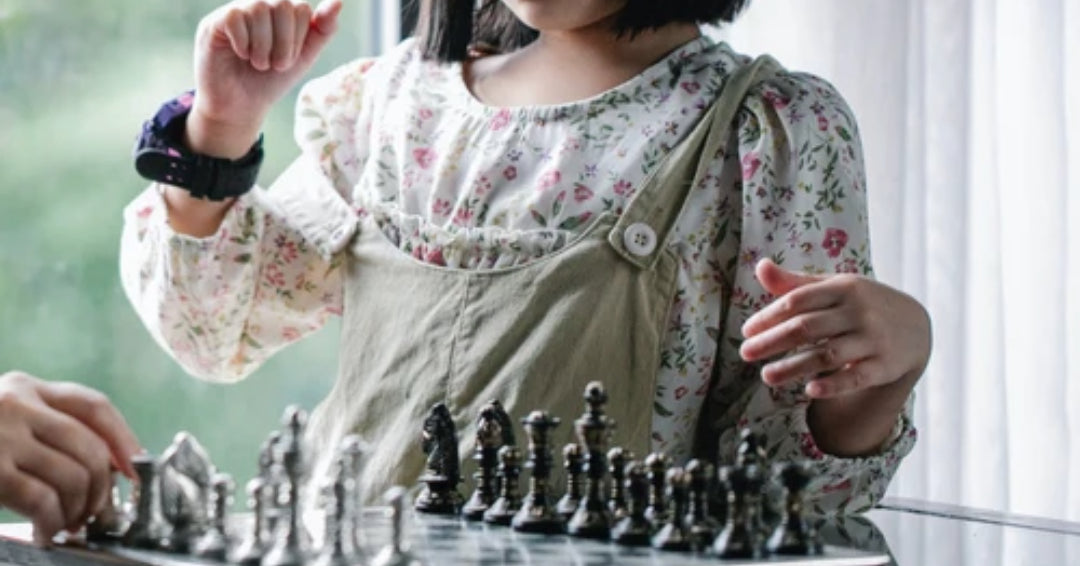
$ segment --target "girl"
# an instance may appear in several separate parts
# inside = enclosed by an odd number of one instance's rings
[[[305,85],[297,106],[296,137],[302,154],[267,192],[218,182],[224,177],[248,179],[261,154],[256,139],[267,110],[301,77],[336,28],[340,0],[326,0],[315,9],[297,0],[241,0],[223,6],[203,19],[196,38],[196,94],[171,106],[153,143],[173,144],[175,152],[219,167],[183,180],[149,172],[156,182],[127,208],[122,254],[124,288],[155,339],[193,375],[220,381],[241,380],[277,350],[319,328],[330,315],[344,316],[340,376],[309,424],[317,475],[325,472],[340,438],[356,432],[370,445],[362,487],[368,499],[392,483],[414,484],[424,462],[415,442],[423,415],[436,402],[446,402],[461,430],[461,454],[470,454],[471,423],[482,403],[499,398],[516,419],[539,407],[562,418],[560,441],[582,408],[581,393],[590,379],[606,382],[609,414],[618,422],[613,441],[637,453],[664,450],[678,464],[694,456],[730,462],[741,426],[762,434],[770,458],[813,460],[817,478],[808,497],[821,512],[865,509],[882,495],[899,462],[914,446],[909,396],[930,355],[929,320],[915,299],[871,279],[863,160],[853,115],[838,93],[820,78],[786,71],[767,58],[754,61],[703,35],[699,25],[734,19],[746,0],[497,0],[426,0],[417,37],[376,59],[355,61]]]

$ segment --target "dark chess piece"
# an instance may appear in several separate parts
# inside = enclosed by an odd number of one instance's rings
[[[228,548],[228,539],[226,533],[226,527],[227,509],[230,504],[234,486],[232,478],[228,475],[219,473],[214,475],[211,481],[211,491],[209,500],[210,518],[210,527],[197,541],[193,549],[193,554],[198,557],[213,560],[221,561],[225,559]]]
[[[689,497],[684,522],[687,527],[691,544],[694,550],[703,550],[710,547],[720,529],[719,525],[712,517],[709,511],[708,490],[709,482],[715,474],[713,466],[700,460],[693,459],[687,465],[685,470],[689,484]]]
[[[645,511],[645,516],[656,528],[660,528],[669,516],[665,499],[665,481],[668,464],[667,456],[663,453],[651,453],[646,457],[645,464],[649,485],[649,492],[648,505]]]
[[[400,487],[393,487],[386,493],[385,498],[391,509],[392,531],[392,543],[384,548],[371,560],[371,566],[423,566],[422,562],[408,551],[403,543],[403,522],[405,506],[405,489]]]
[[[258,565],[266,549],[263,536],[265,491],[267,487],[266,479],[257,476],[248,482],[246,487],[247,503],[253,514],[250,530],[239,546],[233,549],[228,558],[229,562],[246,566]]]
[[[484,514],[484,521],[490,524],[509,526],[521,506],[521,496],[519,490],[519,483],[521,455],[519,450],[513,445],[504,445],[499,451],[499,458],[500,496]]]
[[[633,453],[621,447],[615,447],[608,451],[607,457],[611,482],[611,491],[608,503],[608,507],[612,515],[613,523],[622,519],[628,515],[628,511],[625,487],[625,469],[627,462],[633,459]]]
[[[346,517],[343,527],[348,535],[353,549],[362,549],[362,522],[363,496],[360,492],[360,479],[363,469],[363,444],[359,435],[351,434],[343,438],[339,451],[339,460],[347,477],[352,480],[352,494],[345,507]]]
[[[554,511],[548,500],[549,496],[549,481],[553,457],[550,450],[550,431],[560,424],[560,420],[544,411],[534,411],[522,421],[529,439],[529,460],[526,466],[531,469],[530,488],[522,503],[522,507],[514,517],[511,524],[516,531],[546,534],[556,534],[564,532],[564,521]]]
[[[760,491],[763,484],[761,469],[755,465],[743,467],[726,467],[721,469],[721,478],[728,487],[728,516],[726,524],[713,543],[713,552],[722,559],[757,559],[765,556],[765,550],[760,532],[757,527],[758,510],[751,492]]]
[[[728,495],[726,486],[721,480],[719,472],[715,467],[710,464],[708,466],[706,495],[708,514],[719,528],[727,522],[727,499]]]
[[[171,538],[173,534],[172,525],[166,521],[162,509],[157,460],[152,456],[143,452],[132,457],[131,463],[137,475],[137,484],[132,492],[134,500],[135,515],[122,537],[122,544],[129,547],[156,550],[172,550],[174,545]]]
[[[87,526],[87,540],[93,542],[99,542],[116,540],[121,537],[125,529],[120,507],[119,496],[119,491],[115,483],[114,475],[110,480],[112,485],[104,507]]]
[[[651,545],[658,550],[673,551],[690,551],[692,547],[689,531],[686,527],[684,520],[687,509],[689,484],[688,477],[684,470],[679,467],[672,467],[666,472],[667,494],[671,507],[667,521],[657,533],[652,537]]]
[[[803,491],[811,480],[811,468],[808,462],[784,462],[776,466],[776,475],[786,491],[785,503],[781,521],[774,530],[767,544],[768,550],[774,554],[805,556],[821,554],[822,548],[815,529],[805,520],[804,511]]]
[[[648,502],[650,488],[647,477],[647,470],[640,462],[631,460],[624,469],[625,487],[628,499],[627,512],[625,517],[617,522],[612,530],[611,539],[618,544],[626,546],[649,546],[651,541],[652,523],[645,517],[645,512]]]
[[[740,432],[740,442],[737,448],[736,460],[735,465],[741,467],[752,465],[758,466],[765,469],[768,457],[763,445],[762,445],[760,437],[749,428],[743,428]]]
[[[425,513],[444,515],[456,515],[462,506],[462,496],[456,489],[461,480],[458,456],[458,446],[456,429],[448,409],[444,403],[437,403],[430,411],[423,423],[422,434],[422,446],[424,453],[428,455],[425,471],[419,480],[425,484],[414,505],[415,510]]]
[[[614,425],[611,419],[605,415],[604,410],[608,397],[601,383],[592,381],[585,389],[586,412],[575,421],[575,430],[579,443],[585,447],[585,459],[584,468],[587,478],[587,483],[585,493],[574,515],[567,524],[567,532],[573,536],[585,538],[608,539],[610,535],[612,516],[605,499],[604,487],[607,471],[607,444],[609,432]]]
[[[284,504],[280,509],[277,529],[273,535],[273,544],[261,561],[261,566],[302,566],[308,557],[308,542],[300,521],[300,485],[304,463],[301,448],[301,442],[307,414],[297,407],[289,406],[282,420],[285,427],[275,455],[274,475],[280,478],[285,497]]]
[[[323,508],[325,524],[322,547],[311,566],[352,566],[358,562],[352,538],[344,530],[349,527],[348,509],[353,498],[354,481],[349,475],[349,470],[345,462],[339,460],[336,464],[334,473],[327,484],[323,486]]]
[[[503,411],[501,406],[497,401],[493,401],[481,410],[476,427],[476,446],[474,458],[478,463],[478,470],[474,475],[476,482],[476,488],[462,510],[464,518],[475,521],[482,520],[485,513],[497,497],[497,480],[498,452],[505,440],[505,432],[498,412]]]
[[[566,492],[556,505],[556,511],[564,520],[569,521],[577,510],[582,497],[582,477],[584,469],[584,452],[581,446],[575,443],[567,443],[563,449],[563,462],[566,475]]]

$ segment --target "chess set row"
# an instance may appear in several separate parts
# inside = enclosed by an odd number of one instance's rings
[[[544,411],[534,411],[521,420],[528,441],[523,450],[516,445],[513,422],[497,400],[486,405],[477,418],[474,459],[478,462],[474,488],[467,501],[458,490],[461,480],[456,428],[445,405],[435,405],[421,426],[421,448],[428,457],[414,509],[419,513],[460,518],[525,533],[566,534],[574,538],[608,541],[621,547],[652,547],[661,551],[688,552],[729,560],[829,554],[803,515],[802,492],[811,479],[808,465],[791,461],[768,466],[765,452],[755,434],[743,431],[735,465],[717,468],[697,460],[675,467],[664,454],[654,453],[639,461],[626,449],[608,446],[614,422],[603,412],[607,397],[603,386],[595,381],[585,389],[586,412],[573,423],[577,442],[564,446],[565,495],[556,501],[550,478],[555,465],[550,445],[551,431],[561,423]],[[370,560],[361,545],[364,521],[357,479],[362,472],[363,448],[359,438],[347,436],[338,449],[331,471],[318,488],[316,499],[325,522],[321,539],[314,545],[302,522],[303,432],[307,415],[292,406],[285,411],[282,430],[271,433],[259,451],[259,472],[245,487],[253,518],[240,534],[228,532],[228,510],[234,485],[230,476],[218,472],[194,437],[182,432],[159,458],[141,454],[132,460],[139,478],[126,505],[116,500],[88,526],[87,540],[101,545],[154,551],[250,566],[336,566],[417,564],[401,540],[405,489],[395,488],[387,495],[393,518],[393,539]],[[777,513],[764,493],[767,481],[778,481],[786,493]],[[530,470],[527,493],[521,494],[522,468]]]

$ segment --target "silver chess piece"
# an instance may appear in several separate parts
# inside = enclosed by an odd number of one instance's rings
[[[137,484],[132,492],[135,512],[134,517],[122,537],[122,544],[129,547],[156,550],[173,550],[173,529],[171,524],[166,520],[162,511],[162,506],[157,461],[151,454],[143,453],[131,457],[131,463],[137,475]]]
[[[384,498],[390,507],[392,526],[392,540],[391,544],[381,549],[371,562],[371,566],[423,566],[422,562],[408,551],[403,543],[403,523],[405,506],[406,489],[396,486],[388,491]]]
[[[306,562],[309,552],[307,539],[300,521],[300,481],[303,474],[303,457],[301,449],[301,440],[306,421],[306,413],[298,407],[291,406],[286,409],[283,419],[285,430],[279,443],[279,448],[275,456],[275,474],[282,478],[286,498],[277,530],[274,534],[274,544],[260,562],[262,566],[302,566]]]
[[[193,554],[197,557],[220,561],[225,559],[229,543],[226,531],[227,510],[231,502],[234,483],[229,474],[218,473],[213,476],[211,483],[210,505],[210,527],[196,542],[193,549]]]
[[[335,465],[335,470],[322,487],[323,508],[325,524],[322,547],[311,566],[354,566],[361,563],[351,537],[345,531],[350,525],[348,515],[349,502],[353,495],[354,482],[348,475],[348,469],[340,459]]]
[[[265,498],[264,491],[267,486],[266,480],[261,477],[255,477],[247,483],[246,490],[248,499],[247,504],[253,514],[250,530],[239,546],[233,549],[228,556],[229,562],[246,566],[257,566],[266,550],[263,535],[264,509]]]
[[[258,461],[258,476],[263,479],[265,483],[262,492],[264,500],[261,526],[263,540],[270,540],[276,531],[280,508],[279,502],[280,498],[281,479],[277,473],[279,469],[275,465],[275,458],[282,435],[280,431],[272,431],[262,445],[260,449]]]
[[[187,552],[191,542],[197,540],[209,527],[209,517],[212,480],[216,470],[206,451],[190,433],[183,431],[176,434],[172,442],[160,456],[158,473],[163,513],[174,529],[173,542],[175,552]]]
[[[363,469],[363,443],[359,435],[351,434],[343,437],[339,451],[339,459],[345,473],[352,481],[352,491],[345,508],[346,518],[343,526],[350,540],[352,547],[358,551],[363,547],[362,515],[363,507],[363,495],[360,489],[360,482]]]

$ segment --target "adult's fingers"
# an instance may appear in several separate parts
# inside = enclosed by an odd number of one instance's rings
[[[45,403],[58,411],[75,419],[91,430],[107,446],[107,453],[111,453],[118,469],[131,478],[135,475],[130,463],[131,456],[143,451],[140,443],[120,412],[109,401],[105,395],[97,391],[75,383],[48,383],[40,389],[39,394]]]
[[[54,489],[41,480],[12,466],[5,466],[0,471],[0,483],[5,487],[0,493],[0,503],[31,521],[34,526],[34,540],[40,546],[47,546],[54,535],[66,526],[64,514],[59,495]]]
[[[856,333],[850,333],[829,339],[814,347],[800,351],[765,365],[761,372],[762,378],[769,386],[778,386],[788,382],[842,369],[845,365],[866,358],[874,353],[873,344],[863,335]]]
[[[744,341],[740,347],[740,355],[748,362],[760,360],[786,353],[801,347],[815,344],[823,340],[835,337],[848,332],[856,328],[858,320],[851,308],[838,307],[812,311],[796,315]]]

